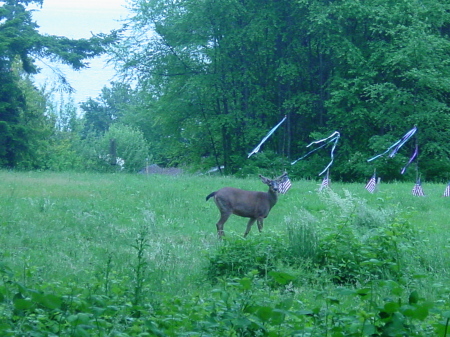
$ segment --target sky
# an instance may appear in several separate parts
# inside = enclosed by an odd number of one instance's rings
[[[62,36],[75,39],[92,37],[92,33],[107,33],[113,29],[121,28],[121,20],[125,20],[128,14],[127,5],[127,0],[44,0],[42,8],[38,8],[33,12],[33,18],[40,27],[38,31],[42,34]],[[106,64],[107,57],[102,57],[89,60],[90,68],[74,72],[69,66],[51,64],[52,68],[56,66],[64,73],[72,87],[76,90],[72,97],[77,105],[89,97],[96,98],[100,93],[102,88],[114,79],[115,72],[112,66]],[[42,69],[41,73],[35,76],[37,86],[45,85],[50,88],[55,84],[56,77],[49,67],[43,63],[37,62],[38,66]],[[36,8],[29,6],[30,10]]]

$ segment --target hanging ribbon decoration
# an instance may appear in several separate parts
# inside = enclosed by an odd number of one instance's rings
[[[248,158],[250,158],[253,154],[257,153],[262,145],[275,131],[282,123],[286,120],[287,116],[284,116],[284,117],[275,127],[271,129],[268,133],[257,146],[253,151],[249,153]]]
[[[384,155],[391,150],[393,151],[389,154],[389,158],[393,158],[397,153],[402,146],[415,134],[417,130],[417,126],[413,126],[415,127],[409,131],[399,140],[392,145],[384,152],[374,157],[367,160],[369,162],[370,162]]]
[[[303,156],[292,162],[291,165],[293,165],[299,161],[305,158],[314,152],[322,148],[331,143],[334,143],[330,153],[331,159],[329,163],[321,173],[319,173],[319,176],[326,172],[332,164],[334,160],[334,152],[337,144],[340,137],[340,132],[336,131],[326,138],[310,143],[310,144],[306,146],[309,147],[314,144],[318,144],[323,143],[322,145],[315,149],[309,152]]]
[[[416,144],[415,150],[413,154],[406,165],[402,168],[401,173],[402,174],[404,174],[405,173],[407,168],[413,161],[418,155],[418,145]]]
[[[411,130],[406,133],[403,137],[392,145],[384,152],[378,155],[367,160],[369,162],[374,160],[384,155],[390,151],[392,151],[391,152],[388,157],[393,158],[398,152],[401,147],[409,140],[413,137],[417,130],[417,126],[414,126]],[[401,174],[405,173],[407,168],[414,160],[418,155],[418,146],[416,142],[415,150],[408,162],[401,170]]]

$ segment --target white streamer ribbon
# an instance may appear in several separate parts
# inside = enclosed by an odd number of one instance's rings
[[[393,158],[397,153],[400,148],[415,134],[417,130],[417,129],[416,125],[411,130],[406,133],[402,138],[390,146],[386,151],[367,160],[367,162],[373,161],[374,160],[382,156],[391,150],[392,150],[388,157]]]
[[[329,163],[321,173],[319,173],[319,176],[326,172],[333,163],[334,159],[334,151],[336,147],[338,141],[340,137],[340,132],[336,131],[329,136],[323,139],[310,143],[310,144],[306,146],[309,147],[314,144],[317,144],[324,143],[319,147],[309,152],[303,156],[291,163],[291,165],[293,165],[300,160],[306,157],[312,153],[322,148],[328,144],[332,142],[334,142],[333,147],[332,146],[330,157],[331,155],[331,160]]]
[[[284,117],[275,127],[271,129],[268,133],[256,147],[253,151],[249,153],[248,158],[249,158],[254,154],[258,152],[259,152],[260,148],[265,141],[270,137],[281,124],[286,120],[287,116],[284,116]]]

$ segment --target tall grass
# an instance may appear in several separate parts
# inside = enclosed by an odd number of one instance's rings
[[[174,177],[80,174],[14,173],[2,172],[0,177],[3,187],[0,192],[0,214],[2,233],[0,240],[0,250],[3,261],[17,270],[23,270],[24,281],[60,279],[70,278],[83,281],[102,270],[109,259],[117,272],[126,274],[132,267],[136,251],[132,248],[144,227],[148,227],[148,248],[146,252],[149,272],[163,284],[173,285],[180,278],[187,277],[202,267],[202,251],[216,244],[215,233],[211,230],[214,215],[204,220],[208,207],[199,196],[207,193],[199,187],[200,180]]]
[[[258,179],[243,179],[196,176],[153,176],[117,174],[27,173],[0,172],[0,224],[2,231],[0,239],[0,250],[4,261],[18,269],[26,270],[32,265],[34,277],[43,279],[73,277],[81,279],[87,273],[102,269],[110,255],[116,268],[126,270],[134,256],[132,245],[145,225],[149,231],[149,248],[147,252],[151,270],[164,269],[165,278],[175,278],[201,269],[204,258],[202,254],[218,245],[214,226],[220,216],[213,202],[205,202],[205,195],[224,186],[232,186],[256,190],[266,190]],[[436,184],[423,184],[427,197],[413,197],[410,193],[411,186],[403,183],[381,185],[381,192],[371,195],[365,191],[362,184],[336,184],[332,188],[338,194],[344,194],[343,189],[362,200],[374,210],[379,210],[378,215],[389,212],[397,212],[412,222],[421,235],[417,244],[423,245],[432,269],[448,268],[450,243],[446,233],[449,223],[447,211],[450,198],[441,197],[444,186]],[[303,217],[303,226],[313,218],[326,216],[332,220],[336,208],[317,193],[318,183],[310,181],[298,181],[286,195],[282,195],[265,222],[265,230],[284,232],[292,225],[292,218]],[[241,235],[245,231],[246,219],[232,216],[224,228],[228,236]],[[373,217],[367,206],[348,211],[359,221],[384,221]],[[355,207],[346,200],[341,200],[342,206]],[[309,228],[304,226],[302,235],[314,235],[306,232]],[[258,235],[254,228],[250,235]]]
[[[0,171],[0,266],[7,265],[23,286],[41,285],[52,288],[62,284],[73,289],[84,288],[93,293],[100,292],[108,296],[125,296],[135,306],[165,307],[164,300],[173,296],[200,296],[208,293],[217,283],[206,282],[212,262],[227,265],[244,275],[259,275],[266,280],[271,276],[290,289],[305,306],[313,303],[318,295],[336,291],[332,275],[342,277],[342,270],[357,278],[356,284],[364,279],[386,276],[393,264],[399,281],[402,273],[408,273],[416,286],[436,300],[449,288],[450,245],[448,234],[449,219],[447,214],[450,198],[441,197],[445,186],[437,184],[423,184],[427,197],[411,196],[412,183],[381,184],[379,192],[373,195],[364,190],[364,184],[348,184],[332,183],[332,192],[318,193],[319,182],[296,181],[286,195],[282,195],[268,217],[262,235],[254,227],[247,240],[242,239],[247,220],[236,216],[231,217],[225,226],[226,240],[218,240],[215,225],[220,215],[214,203],[205,201],[206,195],[226,185],[251,190],[267,190],[258,178],[241,179],[229,177],[54,173],[36,172],[24,173]],[[365,260],[354,267],[348,252]],[[236,287],[249,292],[247,280]],[[227,273],[215,268],[213,275],[224,277]],[[329,264],[322,268],[313,269],[325,260]],[[370,259],[378,250],[384,250],[382,254]],[[223,261],[222,252],[228,254],[228,260]],[[340,269],[341,274],[332,272],[332,268]],[[340,253],[343,260],[334,259]],[[323,295],[324,304],[328,297]]]

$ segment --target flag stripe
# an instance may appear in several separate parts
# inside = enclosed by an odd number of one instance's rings
[[[279,192],[282,194],[284,194],[291,188],[292,184],[289,178],[286,179],[286,180],[282,182],[279,186]]]
[[[424,192],[421,185],[420,179],[418,179],[412,190],[412,195],[415,196],[425,196]]]
[[[330,181],[328,171],[326,176],[325,176],[319,189],[319,191],[321,191],[325,188],[328,188],[330,184]]]
[[[449,183],[446,188],[443,195],[445,197],[450,197],[450,183]]]
[[[373,193],[375,192],[376,184],[376,179],[375,175],[373,175],[366,185],[365,188],[365,189],[371,193]]]

